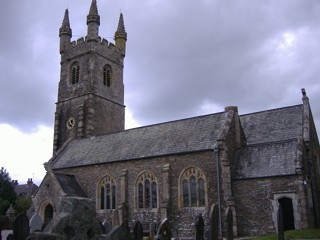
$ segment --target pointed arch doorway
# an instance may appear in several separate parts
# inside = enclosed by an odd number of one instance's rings
[[[48,225],[53,218],[53,208],[51,204],[47,204],[49,205],[46,205],[44,212],[44,220],[43,229]]]
[[[283,197],[278,200],[279,205],[281,205],[283,213],[283,222],[284,230],[294,230],[295,228],[294,214],[293,207],[292,199],[287,197]]]

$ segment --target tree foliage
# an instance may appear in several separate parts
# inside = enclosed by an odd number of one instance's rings
[[[14,203],[16,199],[16,194],[14,190],[14,188],[11,182],[11,178],[10,178],[9,174],[4,167],[1,167],[0,172],[0,215],[5,215],[5,214],[7,210],[10,206],[10,204],[14,204]]]
[[[20,197],[16,200],[14,208],[16,212],[16,214],[19,214],[25,212],[31,207],[32,203],[32,202],[31,198],[25,197]]]

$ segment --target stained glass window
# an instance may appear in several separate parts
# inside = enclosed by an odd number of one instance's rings
[[[108,176],[106,176],[100,181],[99,186],[100,191],[99,192],[98,201],[101,202],[97,205],[101,208],[99,209],[116,209],[116,187],[115,182],[112,177]]]
[[[206,186],[205,177],[203,173],[200,169],[191,167],[191,168],[186,169],[181,175],[180,180],[180,195],[179,199],[181,208],[182,207],[198,207],[205,206],[206,204]]]
[[[137,191],[137,197],[138,205],[137,203],[138,208],[157,208],[158,201],[157,194],[158,189],[157,188],[157,180],[153,174],[149,172],[145,172],[138,177],[137,186],[138,184]]]

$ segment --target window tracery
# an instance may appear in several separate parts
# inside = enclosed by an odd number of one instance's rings
[[[207,199],[206,192],[206,179],[204,174],[200,169],[192,167],[189,168],[185,170],[184,170],[180,176],[180,184],[179,182],[180,190],[179,196],[180,202],[180,206],[183,207],[201,207],[206,206]]]
[[[101,209],[116,209],[116,185],[114,179],[110,176],[105,176],[100,182],[98,186],[98,208]]]
[[[149,172],[143,172],[138,178],[136,186],[137,186],[137,198],[136,196],[137,203],[137,207],[140,208],[157,208],[158,204],[158,187],[157,180],[153,173]]]

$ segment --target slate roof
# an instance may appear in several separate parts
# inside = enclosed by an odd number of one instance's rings
[[[295,174],[297,142],[295,139],[290,141],[278,142],[274,143],[254,145],[252,146],[248,146],[240,150],[236,159],[234,160],[232,170],[232,175],[234,180],[239,179],[257,178],[266,177]]]
[[[66,168],[94,164],[151,157],[197,151],[212,149],[220,134],[223,125],[225,121],[225,112],[219,113],[159,124],[123,131],[118,133],[70,141],[67,146],[60,151],[53,161],[52,169]]]
[[[302,137],[302,127],[303,105],[298,105],[282,108],[269,110],[250,114],[242,115],[240,117],[241,124],[248,144],[253,144],[285,140],[289,139],[293,139],[298,137]]]
[[[38,188],[38,186],[37,185],[32,183],[33,184],[25,184],[15,185],[14,187],[15,193],[16,191],[17,196],[29,197],[33,196],[36,192]]]
[[[238,152],[236,159],[234,159],[232,166],[232,173],[233,179],[238,179],[257,178],[274,176],[295,174],[295,170],[297,155],[297,141],[299,137],[302,137],[303,104],[294,106],[276,109],[255,113],[240,116],[241,124],[248,144]]]
[[[55,176],[59,183],[59,184],[64,192],[66,194],[69,196],[82,197],[86,197],[86,195],[78,183],[74,175],[70,175],[66,174],[55,173]]]

